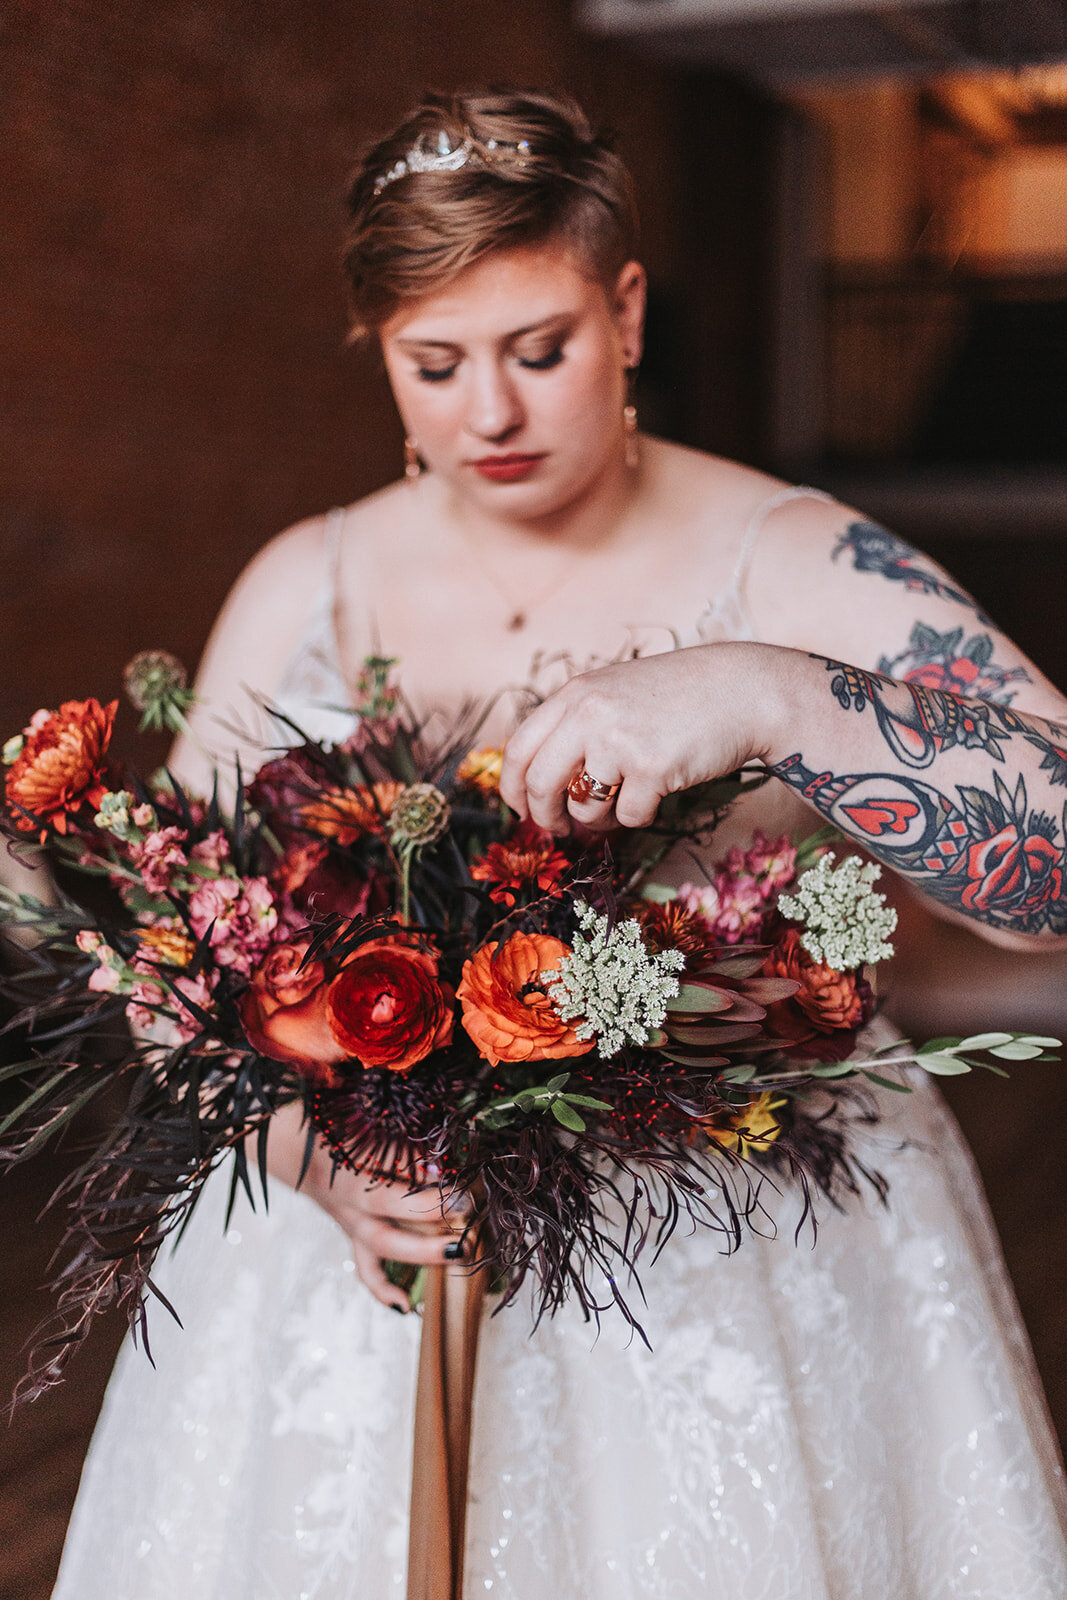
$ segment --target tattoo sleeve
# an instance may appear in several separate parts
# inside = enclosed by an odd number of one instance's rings
[[[830,558],[835,561],[846,551],[851,554],[853,567],[857,572],[877,575],[889,581],[900,583],[909,591],[956,602],[973,612],[982,626],[992,626],[990,619],[980,611],[972,597],[936,570],[918,551],[887,529],[873,522],[856,520],[840,536]]]
[[[979,921],[1017,932],[1056,935],[1067,933],[1067,794],[1067,753],[1067,729],[1020,713],[1005,704],[961,697],[914,681],[901,682],[842,663],[812,657],[822,668],[834,703],[825,747],[863,755],[859,770],[840,770],[852,761],[821,767],[799,751],[778,762],[773,770],[838,827],[933,898]]]

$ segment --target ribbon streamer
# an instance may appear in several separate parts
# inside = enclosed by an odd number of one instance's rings
[[[463,1575],[472,1408],[477,1350],[487,1274],[467,1261],[428,1269],[424,1298],[415,1412],[407,1590],[407,1600],[463,1600]]]

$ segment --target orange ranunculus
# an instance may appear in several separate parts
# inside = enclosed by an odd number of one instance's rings
[[[347,846],[362,834],[371,833],[380,834],[396,801],[406,788],[404,784],[391,780],[368,786],[362,785],[346,789],[328,788],[322,795],[300,807],[297,816],[301,825],[309,831]]]
[[[334,1039],[366,1068],[380,1067],[401,1073],[452,1041],[453,997],[450,989],[437,979],[437,956],[431,951],[389,939],[371,941],[358,949],[331,984],[327,996],[327,1016]]]
[[[63,703],[55,713],[38,712],[25,732],[25,741],[8,772],[4,789],[18,829],[29,832],[39,829],[43,843],[49,823],[60,833],[67,832],[69,818],[85,802],[98,806],[107,788],[104,778],[104,766],[117,708],[117,700],[103,707],[95,698]]]
[[[336,1039],[329,1025],[326,998],[326,973],[322,962],[316,960],[303,964],[309,941],[300,940],[274,945],[259,968],[253,973],[250,987],[240,1001],[239,1010],[246,1035],[253,1047],[268,1058],[293,1063],[308,1078],[332,1085],[337,1079],[333,1068],[350,1054]]]
[[[515,932],[500,947],[494,942],[483,946],[465,965],[457,994],[463,1009],[463,1026],[483,1057],[494,1066],[500,1062],[566,1058],[583,1055],[592,1050],[595,1040],[579,1040],[571,1025],[562,1021],[545,992],[542,975],[556,969],[562,959],[572,953],[564,943],[549,935]]]
[[[471,786],[484,795],[496,794],[499,790],[503,759],[503,753],[501,749],[489,747],[470,751],[458,768],[457,775],[458,782]]]
[[[793,998],[770,1008],[776,1032],[785,1032],[785,1037],[795,1037],[795,1030],[787,1031],[778,1027],[789,1008],[798,1007],[819,1032],[858,1028],[865,1019],[863,998],[854,974],[841,972],[824,963],[817,962],[801,947],[799,930],[791,928],[786,931],[764,965],[764,973],[796,980],[802,985]]]

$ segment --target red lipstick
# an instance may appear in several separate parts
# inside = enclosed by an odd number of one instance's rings
[[[504,482],[519,481],[531,473],[545,458],[544,454],[524,454],[513,453],[502,455],[491,455],[468,463],[484,477],[491,481]]]

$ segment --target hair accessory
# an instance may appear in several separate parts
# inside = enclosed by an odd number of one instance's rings
[[[604,783],[592,777],[584,768],[581,773],[575,776],[568,785],[567,791],[570,798],[579,803],[592,800],[601,803],[611,802],[621,789],[621,781],[613,783]]]
[[[476,149],[473,140],[469,135],[455,147],[447,130],[441,129],[436,136],[430,133],[423,135],[390,169],[375,180],[374,192],[377,196],[390,184],[411,173],[454,172],[469,164],[483,167],[487,165]],[[513,143],[490,139],[484,147],[495,156],[501,153],[514,156],[518,165],[525,165],[524,157],[530,153],[530,141],[523,139]]]

